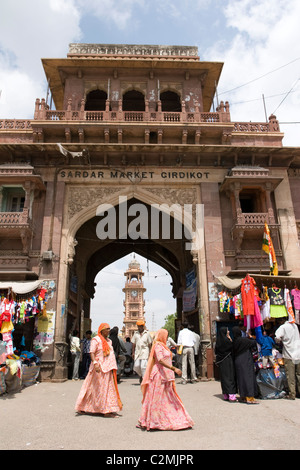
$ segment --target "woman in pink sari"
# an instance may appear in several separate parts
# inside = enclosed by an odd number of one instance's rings
[[[183,404],[176,391],[175,384],[175,376],[174,372],[181,377],[181,370],[172,366],[172,353],[166,345],[168,335],[168,331],[164,329],[160,329],[157,334],[154,341],[149,358],[146,371],[141,385],[143,397],[142,404],[142,408],[137,427],[149,430],[153,429],[166,430],[178,430],[190,428],[195,424],[185,409]]]
[[[89,371],[84,381],[74,409],[80,413],[97,413],[109,416],[118,417],[117,413],[122,409],[122,405],[118,391],[116,371],[117,367],[115,356],[112,346],[112,342],[108,337],[110,327],[107,323],[103,323],[99,326],[98,335],[92,338],[90,350],[91,360]]]

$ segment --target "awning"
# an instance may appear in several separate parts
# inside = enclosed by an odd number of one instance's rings
[[[257,274],[253,274],[249,273],[250,276],[254,278],[257,283],[259,281],[266,286],[271,286],[274,284],[279,287],[284,287],[291,288],[297,285],[300,287],[300,277],[286,276],[277,276]],[[241,285],[242,280],[245,277],[238,279],[240,278],[230,278],[227,276],[216,277],[219,283],[223,285],[227,288],[231,290],[238,289]]]
[[[239,288],[241,285],[242,278],[238,279],[236,278],[232,279],[226,276],[222,276],[215,278],[220,282],[217,282],[223,285],[229,289],[233,290]]]
[[[11,289],[14,293],[19,294],[24,294],[29,293],[35,290],[41,285],[44,280],[37,280],[35,281],[11,282],[0,282],[0,290],[3,289]]]

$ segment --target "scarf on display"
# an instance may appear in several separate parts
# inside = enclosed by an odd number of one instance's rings
[[[159,329],[155,337],[148,360],[147,367],[141,384],[141,388],[143,397],[142,402],[144,401],[149,382],[152,369],[155,363],[154,354],[156,344],[160,344],[171,354],[171,350],[167,347],[166,343],[168,336],[168,331],[164,329]],[[175,384],[175,381],[176,380],[172,381],[172,385],[174,392],[181,403],[181,398],[177,395]]]
[[[288,319],[289,323],[295,323],[295,318],[292,304],[290,296],[290,292],[287,288],[286,290],[285,288],[286,309],[287,308],[288,315]]]
[[[110,354],[110,350],[109,345],[107,341],[103,336],[101,333],[103,329],[110,329],[110,326],[106,323],[101,323],[98,329],[98,335],[102,343],[103,351],[104,356],[108,356]]]

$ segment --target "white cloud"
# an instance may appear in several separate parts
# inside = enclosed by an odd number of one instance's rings
[[[82,14],[90,14],[107,23],[111,23],[118,29],[125,30],[125,28],[129,27],[129,23],[134,17],[137,18],[136,11],[139,7],[144,7],[144,0],[122,0],[121,2],[118,0],[89,0],[88,2],[85,0],[77,0],[77,4],[81,10]],[[134,27],[134,23],[132,23],[130,27]]]
[[[11,0],[7,2],[2,2],[0,20],[0,88],[2,92],[0,106],[1,117],[8,118],[31,118],[33,114],[35,99],[45,97],[45,91],[47,86],[41,62],[41,57],[62,57],[66,55],[69,43],[81,38],[81,32],[79,24],[80,16],[73,0],[29,0],[25,2],[21,0]]]
[[[227,20],[227,26],[232,28],[230,40],[225,38],[206,51],[206,59],[225,62],[218,89],[220,99],[231,102],[231,121],[252,121],[265,122],[264,104],[262,96],[264,94],[268,117],[277,107],[276,116],[280,122],[291,122],[299,121],[298,115],[300,86],[299,82],[289,97],[280,104],[285,95],[289,92],[299,77],[299,67],[300,61],[297,52],[293,46],[300,42],[300,31],[297,20],[300,16],[300,2],[292,0],[287,4],[281,0],[274,2],[267,0],[230,0],[224,12]],[[296,126],[282,124],[281,129],[285,134],[284,145],[300,145]],[[252,83],[242,87],[239,86],[254,80]],[[226,92],[237,87],[236,91]],[[266,77],[255,80],[264,75]]]

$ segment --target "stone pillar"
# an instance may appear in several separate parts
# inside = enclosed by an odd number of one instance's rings
[[[62,314],[61,305],[58,304],[58,298],[60,291],[60,284],[59,279],[61,267],[59,261],[61,254],[60,250],[63,214],[65,185],[65,182],[56,182],[56,174],[54,173],[52,178],[47,182],[47,186],[44,215],[41,251],[41,256],[44,251],[53,251],[54,255],[52,261],[45,261],[41,260],[41,278],[53,279],[56,284],[56,291],[54,297],[47,303],[47,308],[55,311],[55,327],[54,344],[43,353],[41,359],[41,372],[42,380],[63,381],[67,379],[66,357],[67,358],[66,326],[64,322],[65,317]]]
[[[227,270],[225,263],[220,204],[219,189],[218,183],[202,183],[201,188],[201,201],[204,207],[204,241],[203,248],[199,250],[199,258],[198,265],[200,285],[200,299],[201,305],[200,316],[203,333],[201,336],[202,357],[206,360],[202,366],[202,376],[206,376],[211,379],[213,375],[212,359],[213,355],[212,342],[212,323],[216,318],[218,314],[218,302],[209,298],[209,284],[215,282],[215,277],[226,274]]]

